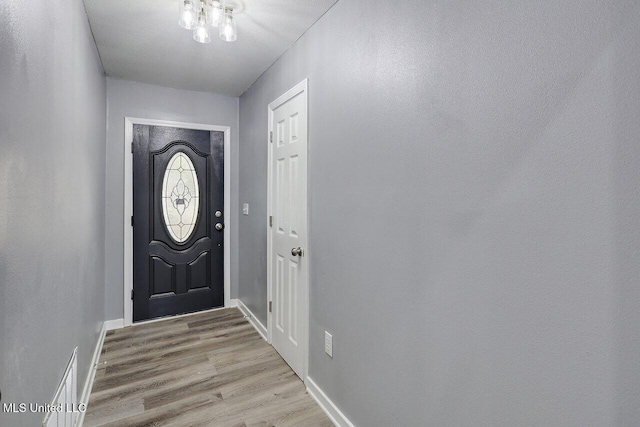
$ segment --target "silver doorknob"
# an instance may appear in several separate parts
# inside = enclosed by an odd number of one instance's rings
[[[294,248],[291,250],[291,254],[294,256],[302,256],[303,252],[301,248],[299,246],[298,248]]]
[[[215,228],[217,231],[221,231],[224,227],[225,226],[221,223],[217,223],[215,224]]]

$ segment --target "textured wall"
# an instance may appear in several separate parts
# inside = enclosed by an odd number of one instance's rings
[[[81,392],[104,318],[104,201],[106,86],[104,75],[81,0],[37,0],[27,3],[15,0],[5,0],[0,3],[0,384],[2,403],[50,403],[74,348],[79,346],[79,392]],[[0,426],[33,426],[41,424],[44,414],[7,414],[0,411]]]
[[[640,2],[583,0],[522,2],[507,0],[455,1],[411,0],[397,2],[341,0],[240,98],[240,201],[252,204],[251,216],[240,216],[240,258],[239,297],[266,323],[266,248],[267,104],[305,77],[309,77],[310,188],[310,375],[356,425],[640,425],[640,340],[637,327],[640,323],[640,196],[638,183],[640,160]],[[323,330],[334,333],[334,359],[323,354]]]
[[[236,244],[238,231],[237,211],[238,212],[238,98],[207,93],[175,89],[109,78],[107,79],[108,119],[106,157],[106,201],[105,308],[107,319],[118,319],[123,317],[123,268],[124,150],[124,118],[130,117],[227,126],[231,128],[231,272],[231,297],[236,298],[238,261]]]

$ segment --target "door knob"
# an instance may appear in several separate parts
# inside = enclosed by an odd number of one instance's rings
[[[301,248],[299,247],[297,248],[292,248],[291,253],[294,256],[302,256],[303,252]]]
[[[215,224],[215,228],[217,231],[221,231],[224,227],[225,226],[221,223],[217,223]]]

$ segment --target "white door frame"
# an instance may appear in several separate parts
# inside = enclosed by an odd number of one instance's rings
[[[133,124],[171,127],[200,130],[224,132],[224,221],[225,225],[224,232],[224,306],[228,308],[231,304],[230,295],[230,232],[231,224],[230,205],[231,173],[230,126],[224,126],[190,123],[129,117],[125,117],[124,160],[124,283],[124,326],[129,326],[133,324],[133,303],[130,297],[133,286],[133,229],[130,218],[133,214],[133,170],[131,146],[133,139]]]
[[[273,195],[271,189],[273,174],[272,162],[273,158],[273,145],[270,141],[270,137],[272,130],[272,123],[274,110],[297,95],[303,92],[307,113],[307,175],[308,177],[309,160],[309,137],[308,88],[308,79],[305,79],[299,83],[268,105],[268,126],[266,139],[268,147],[268,169],[267,192],[267,216],[266,220],[267,230],[267,330],[268,343],[272,345],[272,337],[273,323],[272,314],[269,310],[269,302],[273,301],[272,268],[272,237],[273,229],[269,223],[269,219],[273,214]],[[305,254],[305,273],[307,286],[306,299],[303,303],[305,314],[301,319],[302,324],[300,329],[306,331],[305,337],[302,343],[303,353],[303,380],[306,386],[308,377],[309,343],[309,299],[310,279],[309,274],[310,248],[311,246],[309,236],[309,209],[307,209],[307,248],[304,248]],[[307,206],[309,198],[309,187],[307,178]]]

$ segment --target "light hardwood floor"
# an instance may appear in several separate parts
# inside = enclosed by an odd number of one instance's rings
[[[85,426],[262,426],[329,426],[333,425],[313,399],[306,393],[304,385],[273,348],[263,340],[238,309],[229,308],[159,321],[107,332],[85,419]]]

